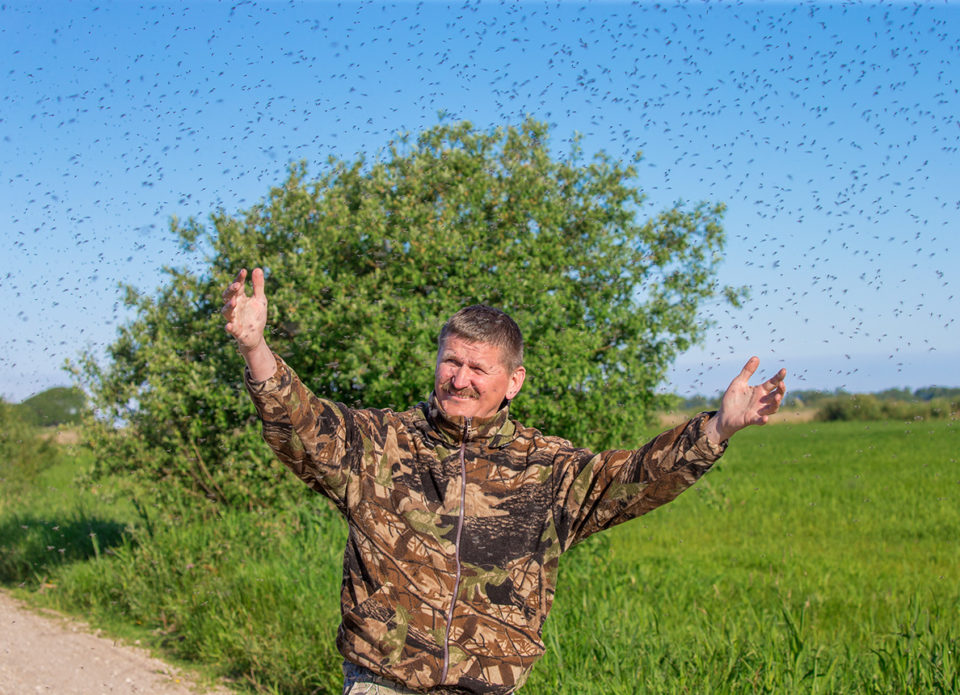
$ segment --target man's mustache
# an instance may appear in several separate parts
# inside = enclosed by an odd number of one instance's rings
[[[441,391],[447,394],[462,398],[470,398],[475,399],[479,398],[479,394],[476,390],[469,386],[462,389],[456,389],[452,384],[452,379],[440,385]]]

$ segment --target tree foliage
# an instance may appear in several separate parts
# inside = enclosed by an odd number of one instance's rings
[[[166,268],[167,280],[154,298],[129,290],[127,300],[137,317],[122,328],[104,368],[86,356],[77,369],[104,414],[96,440],[110,464],[180,481],[218,499],[254,504],[272,498],[277,468],[258,441],[254,412],[241,388],[242,362],[222,328],[220,292],[240,267],[264,267],[269,302],[268,343],[292,365],[315,393],[354,406],[405,408],[430,395],[437,334],[444,319],[466,304],[485,303],[502,308],[516,318],[526,338],[527,381],[511,410],[521,421],[580,444],[600,447],[635,445],[638,430],[659,404],[655,390],[675,356],[702,338],[707,322],[699,313],[704,300],[737,301],[740,291],[716,286],[715,271],[723,246],[722,205],[677,206],[641,219],[644,197],[637,187],[635,162],[623,163],[601,153],[587,161],[576,142],[564,157],[552,154],[546,125],[529,119],[520,126],[481,131],[467,123],[441,124],[414,138],[401,137],[374,160],[330,161],[317,180],[309,181],[305,164],[291,166],[288,179],[261,202],[238,214],[214,213],[206,225],[194,220],[171,224],[187,252],[209,248],[206,271],[198,274],[179,268]]]
[[[78,424],[82,419],[86,410],[86,397],[83,391],[76,387],[54,387],[45,390],[28,398],[17,405],[22,417],[36,426],[46,427],[69,424]]]

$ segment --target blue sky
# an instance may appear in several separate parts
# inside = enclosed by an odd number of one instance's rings
[[[578,132],[588,153],[602,149],[621,158],[645,152],[637,183],[647,193],[650,214],[677,201],[725,201],[728,242],[720,282],[751,287],[751,299],[738,311],[716,304],[703,309],[715,322],[705,345],[681,356],[663,388],[684,394],[717,392],[751,354],[760,355],[764,372],[787,366],[792,387],[871,391],[893,386],[960,385],[957,375],[960,260],[958,161],[960,154],[960,6],[945,3],[797,4],[492,2],[426,3],[237,2],[233,3],[14,2],[0,5],[0,204],[3,301],[0,315],[11,336],[0,354],[0,395],[13,401],[69,379],[60,367],[81,350],[101,351],[125,320],[120,282],[149,291],[163,281],[162,266],[187,263],[168,231],[171,216],[205,218],[219,206],[233,212],[253,204],[284,178],[287,163],[303,159],[318,173],[329,156],[375,155],[400,131],[415,132],[438,123],[439,113],[483,127],[520,122],[527,114],[551,124],[553,146],[561,153]]]

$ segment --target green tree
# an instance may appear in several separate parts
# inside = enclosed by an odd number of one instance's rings
[[[204,273],[167,267],[167,279],[154,298],[129,290],[127,302],[137,313],[110,348],[106,368],[84,356],[78,370],[103,414],[97,440],[109,468],[132,468],[197,488],[212,498],[255,504],[274,496],[276,467],[257,440],[254,414],[241,387],[241,360],[222,328],[220,293],[240,267],[264,267],[269,301],[268,341],[318,394],[351,405],[405,408],[429,395],[440,322],[462,306],[481,302],[503,308],[516,319],[526,335],[528,380],[511,411],[524,422],[589,446],[635,445],[639,430],[664,399],[655,390],[675,356],[701,339],[708,323],[699,312],[705,300],[737,302],[741,290],[717,287],[715,272],[723,248],[722,205],[677,206],[641,220],[644,197],[636,185],[636,162],[622,163],[601,152],[587,161],[577,143],[565,157],[551,154],[547,125],[529,119],[520,126],[481,131],[467,123],[441,124],[414,138],[400,138],[375,160],[331,161],[317,180],[309,181],[305,165],[292,166],[287,180],[260,203],[235,215],[217,211],[206,225],[194,220],[171,223],[188,254],[210,249]]]
[[[934,386],[930,386],[916,389],[913,394],[914,398],[925,401],[929,401],[938,398],[960,400],[960,388],[952,387]]]
[[[81,389],[74,387],[54,387],[34,395],[18,404],[18,408],[24,418],[33,424],[42,427],[47,427],[68,424],[76,424],[81,421],[86,410],[86,397]]]

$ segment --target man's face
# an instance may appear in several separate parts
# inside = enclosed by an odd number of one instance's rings
[[[435,392],[441,408],[447,415],[469,417],[486,417],[495,414],[504,398],[511,399],[519,392],[526,372],[522,366],[511,372],[501,357],[501,349],[493,344],[468,342],[452,334],[446,338],[439,352],[435,374]]]

